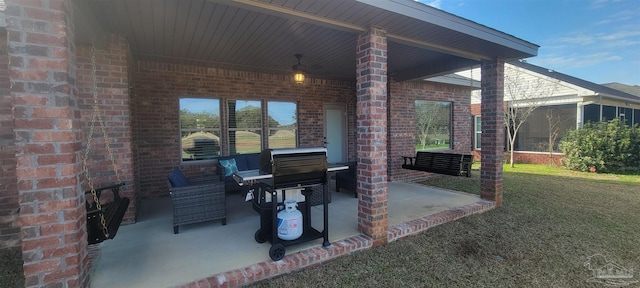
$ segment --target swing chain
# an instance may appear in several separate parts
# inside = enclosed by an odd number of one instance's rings
[[[116,165],[112,150],[109,144],[106,131],[105,126],[98,107],[97,86],[97,78],[96,76],[97,66],[95,46],[92,44],[91,51],[91,57],[92,75],[93,81],[92,90],[94,103],[93,108],[93,113],[87,142],[82,161],[82,168],[92,195],[96,208],[99,212],[100,221],[105,238],[109,238],[109,233],[104,216],[102,212],[102,207],[93,182],[91,178],[87,163],[91,146],[91,143],[95,128],[95,124],[96,120],[100,121],[102,133],[103,133],[103,140],[107,149],[112,164],[113,170],[115,173],[119,184],[121,181]]]

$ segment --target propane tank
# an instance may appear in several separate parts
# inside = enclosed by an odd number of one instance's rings
[[[277,214],[278,222],[278,237],[283,240],[293,240],[298,239],[302,234],[303,230],[302,213],[296,208],[298,203],[294,200],[290,199],[284,201],[285,208]]]

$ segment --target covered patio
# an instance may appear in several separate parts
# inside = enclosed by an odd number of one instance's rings
[[[372,247],[371,238],[357,231],[357,201],[349,190],[337,193],[331,180],[332,201],[330,205],[329,234],[332,245],[326,249],[321,247],[322,239],[286,248],[287,254],[284,259],[276,262],[270,260],[268,255],[270,244],[254,242],[253,234],[259,226],[259,215],[251,209],[251,202],[244,202],[238,194],[227,198],[228,224],[223,227],[218,220],[185,226],[179,235],[173,235],[171,227],[171,203],[169,198],[158,198],[145,200],[141,203],[139,221],[132,225],[123,226],[114,240],[99,244],[92,259],[91,287],[163,287],[186,286],[191,283],[197,283],[201,280],[220,285],[226,282],[231,286],[245,284],[283,274]],[[432,227],[470,215],[487,211],[494,208],[494,202],[482,200],[476,195],[444,190],[412,183],[389,182],[389,229],[386,234],[390,241],[425,231]],[[314,206],[312,221],[314,227],[322,227],[322,206]]]
[[[98,246],[103,257],[129,236],[141,255],[150,252],[137,235],[147,223],[169,218],[161,203],[168,195],[167,174],[177,166],[189,176],[219,177],[217,157],[247,153],[244,135],[250,134],[255,150],[274,148],[273,134],[285,128],[294,132],[287,148],[327,146],[329,162],[355,162],[357,199],[350,198],[345,212],[336,200],[331,207],[350,214],[348,230],[329,233],[338,241],[327,250],[317,246],[304,253],[275,262],[257,262],[271,271],[292,270],[355,250],[383,244],[428,226],[421,210],[414,215],[395,214],[394,205],[406,206],[398,211],[412,211],[408,205],[433,206],[433,197],[411,202],[409,194],[393,193],[392,186],[433,176],[426,172],[402,170],[402,157],[416,154],[416,106],[419,101],[447,104],[445,151],[468,155],[471,150],[472,119],[470,112],[470,85],[428,82],[423,79],[480,66],[482,70],[482,145],[480,203],[465,208],[475,212],[502,205],[502,165],[504,136],[502,127],[503,73],[505,61],[536,56],[538,45],[411,0],[384,1],[368,0],[293,1],[265,0],[159,0],[44,0],[40,1],[6,1],[6,53],[7,77],[3,78],[8,96],[1,99],[12,108],[0,110],[4,120],[1,157],[10,168],[2,175],[11,185],[0,186],[0,192],[12,194],[11,213],[20,213],[13,223],[21,229],[16,235],[22,249],[27,286],[85,287],[101,279],[102,257],[90,273],[90,253],[97,249],[87,244],[85,192],[88,188],[87,171],[95,183],[108,184],[124,180],[123,195],[132,200],[124,219],[124,224],[116,239]],[[197,276],[201,285],[236,285],[276,275],[270,272],[258,277],[236,269],[211,279],[211,275],[227,270],[205,266],[210,274]],[[217,144],[209,158],[185,157],[184,135],[194,132],[210,134]],[[196,124],[188,129],[183,125],[183,99],[207,100],[207,118],[216,119],[214,124]],[[293,107],[295,122],[272,126],[273,107],[281,102]],[[211,230],[210,222],[193,232],[207,231],[234,232],[234,210],[228,210],[229,225]],[[104,117],[104,137],[98,132],[90,136],[91,120],[96,113]],[[255,108],[256,115],[249,126],[240,126],[238,119],[247,107]],[[294,81],[292,67],[299,53],[304,66],[293,66],[306,74],[303,81]],[[233,259],[237,251],[226,249],[220,259]],[[145,204],[157,201],[159,206],[146,212]],[[189,238],[187,229],[170,240]],[[245,267],[261,259],[254,259],[233,267]],[[151,250],[154,256],[165,257],[160,250]],[[112,168],[108,155],[114,155],[116,165]],[[456,208],[445,217],[459,214]]]

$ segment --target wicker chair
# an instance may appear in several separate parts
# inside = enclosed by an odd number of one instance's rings
[[[186,178],[179,168],[174,168],[168,176],[168,184],[172,202],[173,212],[173,222],[174,234],[178,234],[180,225],[189,224],[213,220],[222,219],[222,224],[226,226],[226,200],[225,196],[224,183],[216,179],[216,177]]]

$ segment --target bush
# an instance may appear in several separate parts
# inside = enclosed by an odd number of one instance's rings
[[[619,118],[608,122],[590,123],[585,124],[583,128],[576,130],[567,131],[561,142],[561,149],[565,156],[563,160],[563,165],[567,168],[573,170],[609,173],[640,173],[640,129],[637,124],[632,127],[626,126]]]

